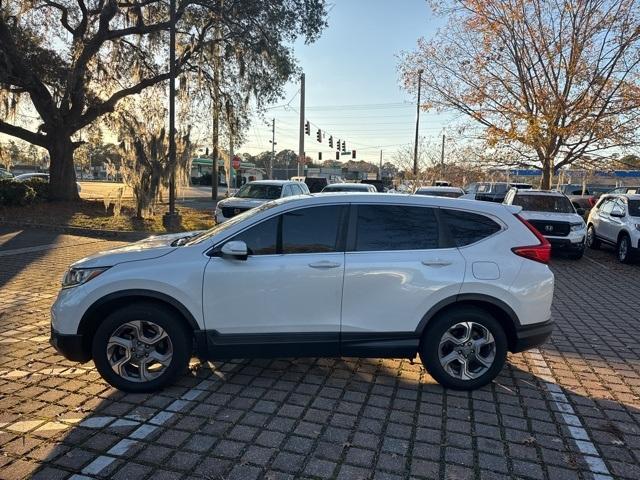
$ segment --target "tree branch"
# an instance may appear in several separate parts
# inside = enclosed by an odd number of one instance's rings
[[[5,122],[0,119],[0,132],[23,140],[32,144],[47,148],[47,136],[33,132],[23,128]]]

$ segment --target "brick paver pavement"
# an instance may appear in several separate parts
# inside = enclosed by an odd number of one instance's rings
[[[59,287],[59,279],[70,262],[93,252],[119,245],[115,242],[47,233],[0,231],[0,278],[0,479],[105,477],[117,479],[222,478],[226,479],[283,478],[393,479],[410,478],[491,479],[640,478],[640,265],[617,265],[610,251],[590,252],[580,262],[554,258],[557,286],[553,314],[558,325],[551,341],[538,351],[510,356],[507,367],[492,385],[470,393],[442,390],[416,361],[371,359],[286,359],[198,363],[173,387],[154,395],[129,395],[114,390],[102,381],[91,364],[80,365],[61,359],[48,344],[50,306]]]

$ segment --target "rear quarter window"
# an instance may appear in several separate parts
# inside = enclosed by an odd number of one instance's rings
[[[496,233],[502,229],[500,225],[490,218],[484,215],[463,211],[445,209],[441,209],[441,217],[446,225],[456,246],[461,247],[475,243]]]

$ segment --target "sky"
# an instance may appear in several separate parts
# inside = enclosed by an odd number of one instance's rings
[[[413,50],[419,38],[432,36],[443,20],[432,17],[427,0],[337,0],[329,6],[328,25],[317,42],[307,45],[298,41],[293,48],[306,77],[306,119],[311,122],[311,135],[305,137],[305,152],[316,161],[320,150],[323,154],[322,160],[335,159],[335,151],[328,146],[328,138],[346,140],[346,150],[356,149],[357,160],[378,162],[381,149],[385,161],[390,160],[399,148],[413,145],[415,131],[416,99],[401,89],[397,69],[400,52]],[[245,142],[236,151],[254,154],[271,149],[271,119],[275,117],[276,151],[288,148],[298,152],[299,99],[299,82],[287,85],[285,99],[265,112],[265,118],[254,117]],[[443,128],[451,119],[445,116],[422,112],[420,120],[420,135],[436,140],[443,132]],[[316,133],[319,128],[326,134],[322,144],[317,142]],[[352,157],[342,156],[344,162]]]

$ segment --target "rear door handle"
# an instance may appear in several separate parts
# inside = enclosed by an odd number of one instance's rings
[[[311,263],[308,265],[312,268],[321,269],[327,269],[336,268],[341,266],[341,263],[334,262],[328,261],[320,261],[318,262]]]
[[[451,261],[441,260],[435,259],[437,260],[423,260],[421,263],[426,266],[435,267],[442,267],[451,265],[452,263]]]

